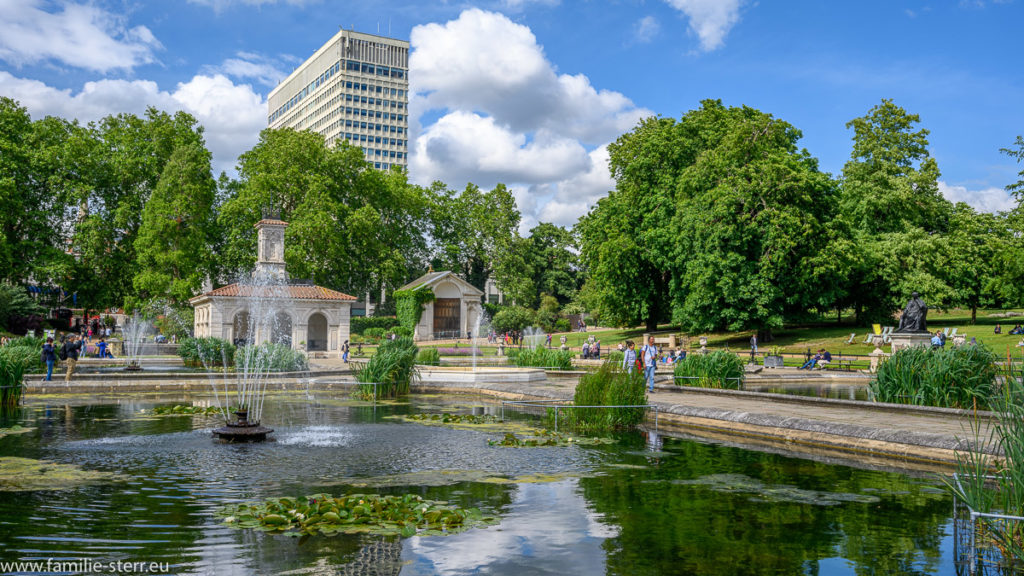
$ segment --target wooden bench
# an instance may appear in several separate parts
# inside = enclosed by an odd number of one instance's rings
[[[823,370],[842,371],[854,371],[852,359],[837,356],[833,356],[833,359],[828,364],[824,365]]]

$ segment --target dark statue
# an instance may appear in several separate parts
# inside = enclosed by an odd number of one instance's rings
[[[917,292],[913,292],[910,300],[905,307],[901,316],[899,326],[895,332],[900,333],[927,333],[926,318],[928,308]]]

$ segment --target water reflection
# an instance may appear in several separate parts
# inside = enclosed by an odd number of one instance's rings
[[[0,561],[56,558],[170,562],[175,572],[205,574],[548,574],[953,574],[948,534],[951,504],[933,478],[862,469],[708,442],[649,434],[623,435],[619,444],[595,447],[520,449],[488,446],[486,433],[400,423],[387,416],[443,407],[445,399],[425,398],[423,406],[354,404],[343,395],[318,393],[312,401],[296,393],[268,399],[265,420],[275,428],[277,441],[261,445],[222,445],[209,438],[217,419],[200,416],[156,417],[147,414],[154,406],[209,401],[205,398],[161,398],[48,399],[27,405],[16,418],[34,431],[0,438],[0,455],[39,458],[125,475],[126,482],[67,490],[0,493]],[[500,524],[443,538],[389,538],[362,535],[300,539],[224,527],[215,514],[226,503],[276,496],[352,492],[420,493],[423,497],[486,509],[500,516]],[[510,478],[528,474],[555,475],[562,480],[546,483],[496,484],[467,478]],[[348,480],[398,475],[410,484],[366,488],[345,485]],[[751,486],[800,495],[801,499],[764,501]],[[743,491],[713,484],[708,479],[746,478]],[[864,497],[814,501],[819,494],[846,494]],[[461,398],[451,400],[464,411],[481,400]],[[441,470],[462,470],[465,474],[446,477]]]

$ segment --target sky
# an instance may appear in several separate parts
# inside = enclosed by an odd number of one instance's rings
[[[1015,204],[1005,188],[1023,167],[999,151],[1024,132],[1024,73],[1017,39],[1024,24],[1024,0],[899,1],[615,0],[599,1],[539,0],[330,2],[325,0],[0,0],[0,95],[16,99],[36,119],[50,114],[86,122],[121,112],[141,114],[149,106],[192,113],[204,127],[216,173],[234,174],[238,155],[254,146],[267,122],[266,97],[272,88],[342,28],[410,40],[410,181],[425,185],[439,179],[455,190],[471,182],[487,190],[502,182],[512,189],[521,212],[523,233],[542,221],[570,227],[615,185],[607,170],[607,145],[649,115],[679,118],[707,98],[754,107],[792,124],[804,133],[800,144],[819,160],[821,169],[838,176],[850,155],[852,132],[845,125],[886,98],[920,117],[942,174],[939,188],[946,197],[985,211],[1007,210]]]

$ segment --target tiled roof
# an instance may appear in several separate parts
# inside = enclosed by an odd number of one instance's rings
[[[257,286],[238,284],[230,284],[206,293],[202,296],[219,297],[260,297],[264,298],[287,297],[300,300],[327,300],[356,301],[356,297],[315,285]]]
[[[262,219],[253,226],[258,227],[262,224],[270,225],[287,226],[288,222],[276,219]]]

